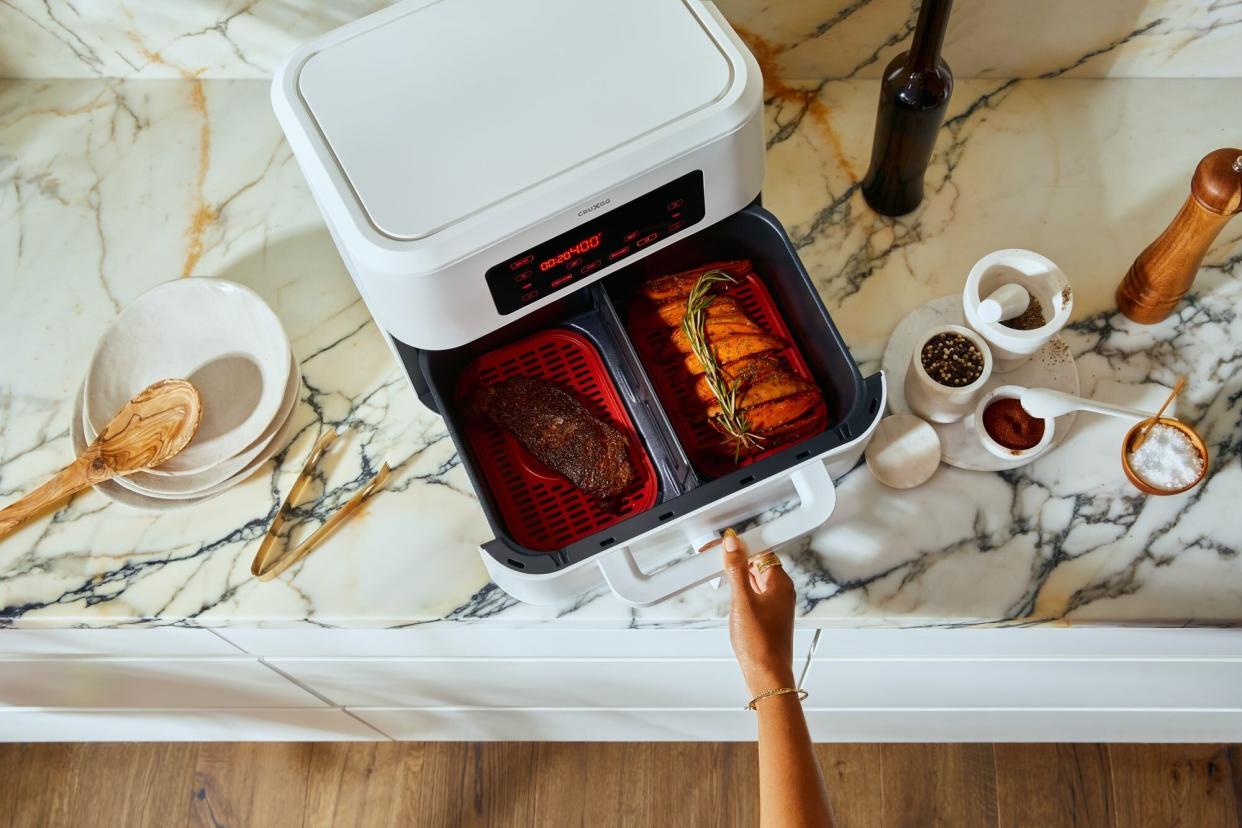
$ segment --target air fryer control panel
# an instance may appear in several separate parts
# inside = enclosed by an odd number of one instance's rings
[[[510,314],[536,301],[565,289],[593,273],[638,253],[651,244],[682,232],[702,220],[705,214],[702,172],[696,170],[626,203],[488,269],[486,279],[498,312],[502,315]]]

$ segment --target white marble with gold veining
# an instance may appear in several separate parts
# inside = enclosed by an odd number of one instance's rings
[[[270,77],[280,60],[302,42],[389,4],[384,0],[63,0],[0,0],[0,77],[254,78]],[[1078,77],[1242,77],[1242,4],[1228,0],[956,0],[944,54],[958,77],[1033,78],[1055,73]],[[876,78],[888,60],[908,43],[917,10],[917,0],[718,0],[719,7],[758,50],[769,53],[775,76],[787,78]]]
[[[1242,5],[1224,0],[955,0],[943,52],[957,78],[1120,77],[1242,77]],[[878,78],[892,56],[907,48],[916,20],[919,0],[822,0],[792,3],[767,0],[718,0],[722,10],[768,57],[777,78]]]
[[[184,275],[218,276],[251,285],[272,305],[286,326],[305,376],[296,420],[304,426],[286,450],[246,483],[201,507],[156,515],[130,511],[91,491],[0,544],[0,626],[103,626],[148,623],[397,626],[445,619],[597,626],[719,625],[727,608],[727,593],[704,587],[651,609],[634,610],[601,593],[561,609],[517,605],[489,583],[475,548],[489,530],[440,420],[418,403],[391,358],[342,266],[269,108],[265,81],[0,81],[0,504],[31,488],[71,458],[67,427],[72,396],[98,337],[123,305],[154,284]],[[855,185],[868,157],[876,89],[864,81],[770,85],[767,204],[786,224],[857,359],[873,369],[891,326],[917,303],[958,289],[972,261],[993,248],[1022,245],[1045,253],[1065,268],[1078,297],[1069,341],[1081,363],[1084,391],[1122,402],[1153,402],[1179,372],[1191,377],[1182,412],[1199,426],[1215,453],[1210,480],[1192,494],[1145,499],[1125,483],[1115,460],[1119,425],[1082,415],[1064,447],[1022,470],[993,476],[943,469],[922,489],[886,491],[860,468],[841,483],[839,509],[827,528],[790,552],[802,624],[915,626],[1058,620],[1173,624],[1242,622],[1242,526],[1235,513],[1242,482],[1242,219],[1221,234],[1189,300],[1172,320],[1150,328],[1131,325],[1111,311],[1111,290],[1131,260],[1177,210],[1195,162],[1209,148],[1242,143],[1237,119],[1219,101],[1242,96],[1242,80],[1076,80],[960,81],[928,180],[930,196],[917,213],[893,222],[867,210]],[[259,584],[247,571],[258,539],[319,430],[341,423],[357,428],[329,466],[325,490],[301,512],[307,529],[354,492],[369,470],[387,459],[395,481],[323,547],[281,580]]]

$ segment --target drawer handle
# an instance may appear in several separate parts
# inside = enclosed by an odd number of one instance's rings
[[[723,550],[718,546],[707,551],[690,557],[651,574],[642,572],[630,548],[622,547],[602,555],[597,562],[607,583],[622,601],[638,607],[650,606],[721,575],[723,571]],[[836,505],[835,486],[824,462],[817,459],[792,471],[791,479],[800,500],[798,507],[770,521],[747,530],[741,537],[748,550],[753,554],[779,545],[815,530],[829,518]]]

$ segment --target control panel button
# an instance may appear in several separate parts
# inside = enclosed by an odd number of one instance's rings
[[[551,236],[536,238],[524,249],[507,249],[507,258],[499,258],[485,271],[486,287],[499,315],[528,313],[535,306],[568,294],[626,262],[648,254],[654,249],[676,241],[684,234],[701,226],[706,219],[703,172],[694,170],[603,212],[580,217],[577,225]]]

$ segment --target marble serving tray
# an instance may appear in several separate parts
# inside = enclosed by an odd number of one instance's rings
[[[964,324],[961,294],[951,294],[931,301],[913,310],[899,322],[888,342],[882,358],[882,368],[890,379],[888,405],[893,413],[912,413],[905,398],[904,383],[915,341],[924,332],[939,325]],[[1005,373],[993,373],[984,385],[981,395],[1000,385],[1049,388],[1076,395],[1080,393],[1079,372],[1068,345],[1060,335],[1052,338],[1021,367]],[[931,423],[940,438],[943,462],[954,467],[977,471],[1000,471],[1024,466],[1046,453],[1013,461],[1000,458],[985,449],[976,434],[972,413],[960,420],[950,423]],[[1074,423],[1076,411],[1056,418],[1050,452],[1066,439]]]

